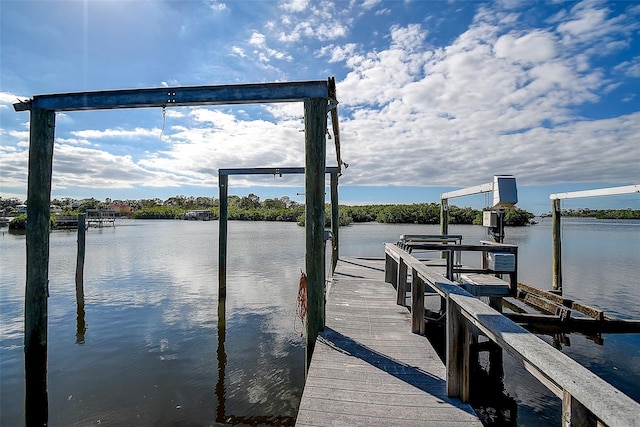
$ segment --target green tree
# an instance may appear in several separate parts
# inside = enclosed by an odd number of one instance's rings
[[[238,207],[245,210],[256,209],[260,207],[261,206],[259,197],[256,195],[252,193],[251,193],[246,196],[243,196],[238,204]]]

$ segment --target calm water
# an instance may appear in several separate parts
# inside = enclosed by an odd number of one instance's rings
[[[304,264],[304,229],[289,223],[230,222],[226,311],[226,330],[219,329],[217,284],[218,222],[148,221],[124,221],[114,228],[88,230],[85,269],[85,334],[78,337],[75,289],[76,232],[51,233],[49,320],[49,408],[51,425],[149,425],[286,424],[294,422],[304,382],[304,342],[295,316],[298,279]],[[626,318],[640,318],[640,221],[565,220],[563,230],[564,294]],[[0,236],[0,425],[23,425],[23,307],[25,275],[25,237],[5,232]],[[562,350],[640,402],[640,334],[602,335],[602,346],[581,335],[572,333],[563,340]],[[559,425],[560,402],[505,355],[505,371],[517,374],[507,376],[505,391],[518,402],[518,425]],[[550,219],[532,227],[507,229],[506,242],[520,245],[520,280],[544,288],[551,287],[551,236]],[[359,224],[341,229],[341,255],[383,257],[383,242],[396,241],[400,234],[438,234],[438,226]],[[486,237],[480,226],[451,226],[451,234],[463,234],[470,244]]]

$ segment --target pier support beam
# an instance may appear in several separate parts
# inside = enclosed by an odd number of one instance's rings
[[[25,407],[26,425],[46,425],[48,421],[47,359],[48,277],[51,184],[52,180],[52,164],[55,124],[55,112],[38,108],[32,108],[30,119],[30,135],[28,177],[28,193],[26,239],[26,253],[25,332],[24,342],[25,362]]]
[[[448,204],[448,199],[441,199],[440,216],[440,229],[441,235],[448,235],[448,223],[449,219],[448,210],[449,209]]]
[[[553,280],[552,284],[553,290],[558,291],[561,295],[562,291],[562,277],[561,254],[561,199],[552,199],[552,245],[553,249],[552,254],[552,268]]]
[[[325,266],[324,217],[326,150],[327,102],[326,98],[309,98],[304,101],[305,123],[305,184],[306,206],[305,215],[306,237],[307,308],[306,335],[306,366],[309,367],[318,332],[324,329],[324,307],[325,293],[324,272]]]
[[[219,258],[218,262],[219,280],[219,289],[218,296],[219,300],[226,298],[226,270],[227,250],[228,218],[228,176],[226,175],[219,174]]]

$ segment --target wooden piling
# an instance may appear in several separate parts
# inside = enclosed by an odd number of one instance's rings
[[[441,199],[440,214],[440,229],[441,235],[448,235],[448,199]]]
[[[80,213],[77,217],[77,257],[75,278],[76,288],[77,322],[76,343],[80,344],[84,343],[84,336],[86,329],[84,303],[84,279],[83,277],[85,256],[86,238],[86,213]]]
[[[219,276],[219,285],[218,298],[226,298],[226,262],[227,258],[228,208],[228,176],[219,174],[219,260],[218,264]]]
[[[84,300],[83,281],[83,275],[85,255],[86,237],[86,213],[79,213],[77,219],[77,257],[75,278],[76,288],[76,298],[78,302],[81,296]]]
[[[560,199],[552,199],[552,272],[553,277],[552,288],[562,294],[562,277],[561,254],[561,203]]]
[[[48,420],[47,363],[47,316],[49,243],[50,221],[50,204],[53,150],[55,127],[55,112],[39,108],[32,108],[30,118],[30,133],[28,179],[28,193],[26,239],[27,264],[26,270],[25,313],[25,334],[24,341],[25,363],[25,409],[26,425],[46,425]]]
[[[323,330],[324,294],[325,285],[324,280],[324,215],[326,151],[327,102],[326,98],[309,98],[304,100],[305,122],[305,185],[306,207],[305,213],[306,243],[307,304],[306,339],[306,367],[309,367],[318,332]]]
[[[332,261],[331,268],[332,274],[335,269],[339,256],[339,212],[338,189],[338,173],[333,171],[330,175],[331,191],[331,224],[333,236],[333,240]]]

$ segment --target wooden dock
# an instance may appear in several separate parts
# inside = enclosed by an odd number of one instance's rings
[[[380,260],[371,260],[355,258],[341,258],[338,262],[333,278],[329,285],[326,306],[326,328],[319,335],[311,361],[298,415],[296,425],[301,426],[365,425],[370,426],[416,425],[423,426],[482,426],[470,405],[446,396],[445,367],[434,349],[425,337],[411,333],[411,315],[405,307],[396,304],[396,291],[392,285],[384,282],[384,263]]]

